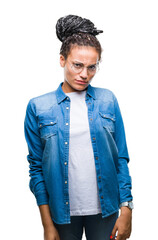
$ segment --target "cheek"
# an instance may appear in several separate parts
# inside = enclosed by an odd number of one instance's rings
[[[67,69],[65,69],[65,76],[67,80],[75,79],[76,78],[76,74],[72,72]]]

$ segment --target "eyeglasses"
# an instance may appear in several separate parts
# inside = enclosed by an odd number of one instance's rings
[[[77,62],[71,63],[69,62],[70,65],[72,70],[76,73],[81,73],[83,70],[85,66],[84,65],[84,64]],[[99,67],[99,62],[95,63],[97,64],[93,64],[87,67],[86,66],[88,74],[92,75],[96,73],[97,71],[98,73]]]

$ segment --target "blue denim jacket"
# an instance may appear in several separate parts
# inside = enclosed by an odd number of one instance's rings
[[[68,183],[69,185],[68,172],[69,146],[70,118],[70,98],[62,91],[62,81],[56,90],[30,100],[27,107],[24,125],[25,132],[25,136],[28,146],[29,153],[27,157],[29,163],[30,173],[30,188],[36,198],[38,205],[49,204],[52,220],[58,224],[66,224],[71,223],[70,213]],[[99,192],[99,196],[103,218],[108,216],[118,211],[120,203],[132,200],[131,187],[131,179],[128,167],[129,157],[126,143],[124,127],[118,103],[114,94],[109,90],[97,87],[93,87],[89,84],[86,90],[85,100],[87,105],[90,133],[94,156],[97,178]]]

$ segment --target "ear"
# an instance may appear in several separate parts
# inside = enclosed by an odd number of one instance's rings
[[[60,63],[61,67],[64,67],[66,62],[66,61],[63,55],[60,55]]]

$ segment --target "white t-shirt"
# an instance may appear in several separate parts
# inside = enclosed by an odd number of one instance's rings
[[[92,146],[89,127],[88,118],[88,111],[87,106],[85,100],[86,90],[83,91],[66,93],[70,98],[71,102],[70,103],[70,128],[69,151],[69,162],[68,166],[69,190],[70,212],[70,216],[79,215],[91,215],[101,213],[101,208],[99,199],[96,172],[95,163]]]

